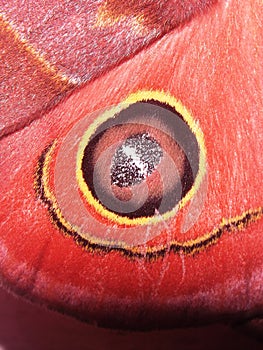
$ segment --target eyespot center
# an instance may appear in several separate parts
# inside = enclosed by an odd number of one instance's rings
[[[111,183],[119,187],[129,187],[142,182],[154,171],[160,162],[163,155],[163,152],[161,147],[157,141],[147,133],[138,133],[127,138],[123,144],[117,149],[112,159],[111,168]]]

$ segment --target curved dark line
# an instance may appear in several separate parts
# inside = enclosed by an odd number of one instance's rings
[[[70,230],[63,225],[53,207],[52,200],[46,197],[42,179],[44,166],[47,155],[53,145],[53,141],[42,153],[39,159],[37,169],[35,175],[35,188],[38,199],[39,198],[46,204],[53,224],[66,235],[72,236],[76,243],[86,249],[91,251],[95,251],[98,253],[108,253],[113,251],[117,251],[130,258],[143,258],[147,260],[151,260],[163,257],[168,253],[172,252],[175,253],[182,253],[188,255],[192,255],[198,253],[211,245],[215,244],[222,235],[226,232],[231,232],[241,226],[244,228],[248,226],[249,223],[254,221],[259,216],[263,215],[263,207],[253,212],[246,212],[243,217],[241,217],[235,221],[227,223],[217,228],[213,234],[207,238],[205,238],[199,242],[193,244],[185,247],[183,244],[173,243],[169,246],[161,248],[155,251],[148,251],[145,253],[135,252],[130,248],[126,248],[110,246],[90,242],[89,240],[83,238],[75,230]]]

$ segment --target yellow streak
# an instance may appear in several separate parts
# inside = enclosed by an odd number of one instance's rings
[[[129,25],[133,31],[139,34],[142,34],[146,29],[144,25],[144,16],[142,15],[128,15],[124,13],[122,14],[118,14],[116,13],[112,10],[107,7],[107,1],[106,3],[100,6],[97,13],[96,20],[94,27],[97,28],[102,28],[111,27],[117,24],[118,23],[124,23],[129,19],[128,21]]]
[[[18,42],[25,51],[32,56],[32,58],[36,59],[39,65],[44,71],[50,73],[54,81],[58,80],[57,83],[70,84],[76,84],[77,82],[67,76],[63,73],[60,72],[58,68],[45,59],[45,57],[37,50],[24,38],[22,36],[16,28],[15,24],[11,21],[8,20],[4,14],[0,14],[0,26],[3,27],[5,31],[11,32],[14,37],[14,40]]]

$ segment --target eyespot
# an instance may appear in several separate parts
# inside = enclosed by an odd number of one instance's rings
[[[155,100],[148,100],[122,106],[121,112],[111,114],[107,113],[101,117],[102,123],[94,130],[96,125],[92,124],[82,139],[78,155],[78,162],[77,177],[80,188],[89,203],[93,205],[102,215],[120,224],[142,224],[147,223],[155,217],[156,212],[167,217],[171,215],[176,207],[193,185],[198,172],[199,162],[199,149],[196,137],[178,112]]]
[[[106,110],[89,115],[81,120],[64,136],[55,141],[44,157],[42,181],[44,196],[51,206],[54,220],[59,227],[75,236],[86,245],[114,249],[123,249],[137,254],[148,249],[159,250],[153,240],[164,233],[175,220],[177,215],[197,192],[205,174],[205,146],[202,132],[186,108],[178,101],[169,95],[156,91],[142,91],[131,95],[123,102]]]

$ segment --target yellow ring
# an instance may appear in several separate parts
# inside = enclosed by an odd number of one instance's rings
[[[180,209],[192,198],[199,188],[206,171],[206,151],[203,133],[198,125],[191,115],[189,111],[184,107],[182,103],[169,94],[162,91],[150,91],[142,90],[130,95],[122,102],[116,106],[106,111],[91,124],[84,134],[81,140],[77,154],[76,173],[76,177],[79,187],[88,203],[93,206],[100,215],[110,220],[122,225],[130,225],[128,226],[139,225],[156,224],[162,220],[166,220],[174,216],[179,209]],[[85,149],[90,139],[100,125],[107,120],[113,117],[122,110],[127,108],[132,104],[137,102],[146,101],[152,99],[167,104],[174,108],[183,118],[196,138],[199,148],[199,169],[194,183],[192,187],[182,199],[176,207],[160,216],[143,217],[131,219],[125,216],[121,216],[106,209],[98,200],[94,198],[84,179],[82,169],[81,167]],[[126,108],[122,108],[124,104]]]

